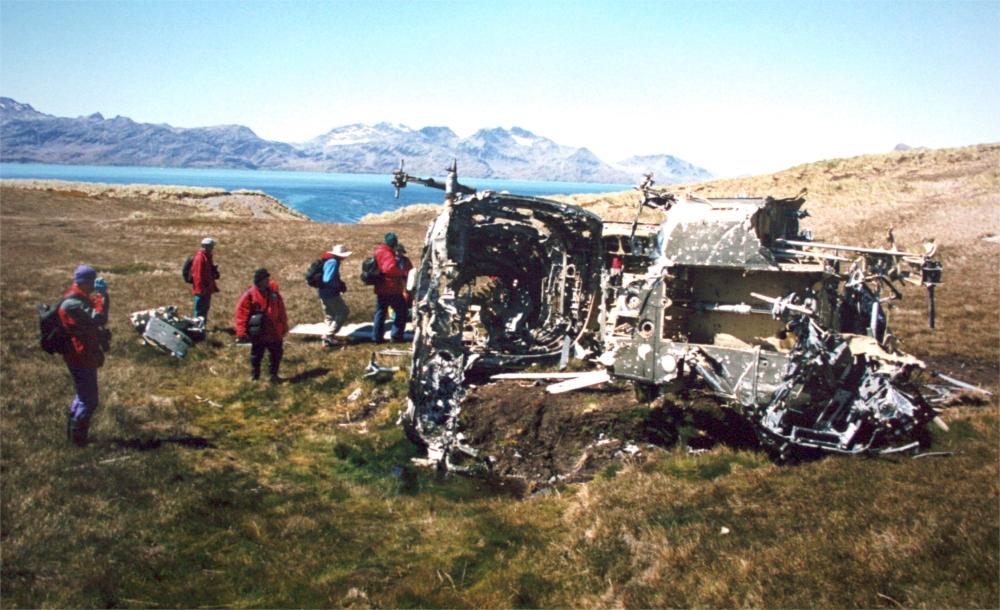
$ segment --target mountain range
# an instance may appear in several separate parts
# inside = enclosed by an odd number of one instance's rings
[[[643,173],[653,172],[659,184],[699,181],[711,178],[710,172],[670,155],[635,156],[615,163],[604,162],[587,149],[564,146],[519,127],[482,129],[463,139],[447,127],[434,126],[417,129],[386,122],[371,125],[359,124],[337,127],[304,143],[292,144],[262,139],[246,126],[226,125],[195,128],[179,128],[164,124],[138,123],[121,115],[108,119],[99,113],[74,118],[58,117],[37,111],[30,105],[0,96],[0,162],[88,165],[125,165],[171,167],[256,169],[387,174],[398,167],[400,159],[405,159],[407,172],[416,175],[439,175],[456,158],[462,177],[582,182],[635,183]]]

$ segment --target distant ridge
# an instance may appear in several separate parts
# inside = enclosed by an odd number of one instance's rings
[[[670,155],[633,157],[619,164],[608,164],[586,148],[565,147],[520,127],[482,129],[467,138],[459,138],[449,127],[431,126],[416,130],[401,124],[384,122],[374,125],[356,124],[335,128],[300,145],[264,140],[247,127],[235,124],[195,128],[178,128],[165,124],[138,123],[120,115],[107,120],[100,112],[75,118],[58,117],[39,112],[30,105],[0,96],[0,162],[88,165],[125,165],[171,167],[261,169],[387,174],[397,167],[400,159],[405,159],[407,172],[439,176],[454,157],[458,160],[461,175],[472,178],[491,178],[578,182],[635,183],[643,173],[653,171],[659,184],[695,181],[712,177],[707,171]]]

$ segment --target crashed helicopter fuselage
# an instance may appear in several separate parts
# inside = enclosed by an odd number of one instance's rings
[[[750,422],[764,446],[783,454],[799,449],[852,453],[882,452],[911,446],[911,439],[934,414],[909,378],[924,365],[913,357],[895,352],[881,302],[900,296],[894,285],[905,281],[933,288],[941,279],[933,248],[922,254],[821,244],[798,228],[804,198],[680,200],[652,187],[651,176],[640,187],[643,205],[661,209],[666,217],[661,225],[606,223],[579,207],[537,198],[475,191],[458,183],[453,166],[445,184],[396,172],[397,189],[414,181],[446,190],[446,209],[430,226],[416,279],[414,313],[416,329],[407,409],[400,419],[411,439],[426,447],[430,463],[460,469],[465,458],[478,453],[466,444],[458,424],[466,379],[481,372],[589,355],[608,370],[610,378],[631,380],[642,397],[702,385]]]
[[[564,347],[580,340],[595,309],[600,287],[602,256],[600,248],[601,222],[598,217],[579,208],[543,199],[483,193],[454,202],[430,225],[416,280],[414,354],[409,389],[409,407],[402,419],[411,437],[427,446],[430,460],[443,460],[474,451],[462,445],[460,432],[455,429],[466,373],[474,367],[491,369],[524,366],[558,356]]]

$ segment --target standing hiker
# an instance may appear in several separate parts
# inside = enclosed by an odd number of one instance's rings
[[[97,278],[96,271],[88,265],[80,265],[75,271],[72,286],[64,295],[58,310],[59,318],[69,337],[67,348],[62,354],[74,383],[76,395],[69,407],[67,415],[67,436],[69,441],[80,447],[86,446],[91,419],[99,404],[98,380],[97,371],[104,363],[104,352],[109,349],[110,333],[103,327],[107,323],[110,302],[107,287],[103,278]]]
[[[283,338],[288,332],[288,322],[285,307],[277,285],[270,277],[267,269],[261,268],[254,273],[252,286],[245,291],[238,301],[235,312],[235,325],[238,341],[251,343],[250,363],[252,369],[251,380],[256,381],[260,378],[261,366],[265,351],[269,352],[269,380],[273,383],[280,383],[279,369],[283,353]]]
[[[396,233],[390,232],[385,234],[383,243],[377,246],[373,255],[381,274],[374,284],[374,292],[376,296],[376,305],[373,323],[372,342],[382,343],[384,325],[388,310],[391,306],[393,313],[392,330],[389,337],[395,342],[402,342],[409,311],[409,306],[405,297],[405,283],[410,267],[408,258],[398,259],[395,250],[398,244]]]
[[[216,281],[220,276],[218,269],[213,260],[213,255],[215,240],[209,236],[201,240],[201,247],[193,257],[191,265],[191,276],[194,307],[193,317],[201,317],[205,319],[205,330],[208,330],[207,318],[211,304],[212,294],[219,291]]]

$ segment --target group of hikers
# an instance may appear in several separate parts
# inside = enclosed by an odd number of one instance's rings
[[[99,404],[97,373],[110,346],[110,332],[106,330],[110,304],[107,284],[91,266],[83,264],[75,270],[72,284],[57,306],[58,319],[66,335],[65,346],[60,350],[71,375],[76,393],[67,413],[67,439],[78,446],[87,445],[91,419]],[[251,380],[259,381],[265,352],[269,355],[269,380],[280,383],[279,369],[283,354],[283,340],[289,329],[285,306],[277,284],[263,266],[254,272],[251,285],[239,298],[233,315],[237,343],[250,343]],[[389,309],[394,310],[389,340],[396,342],[403,341],[412,298],[406,287],[407,277],[413,267],[395,233],[389,232],[376,248],[372,257],[377,270],[370,274],[376,300],[371,340],[376,343],[384,343],[384,331]],[[342,262],[353,254],[340,243],[320,255],[322,273],[310,285],[316,286],[327,329],[323,339],[324,347],[333,348],[340,344],[337,334],[348,318],[350,311],[342,296],[348,289],[341,277]],[[219,269],[212,260],[216,241],[207,237],[201,240],[200,249],[185,264],[185,277],[192,285],[194,317],[204,318],[206,328],[213,295],[218,292]]]

